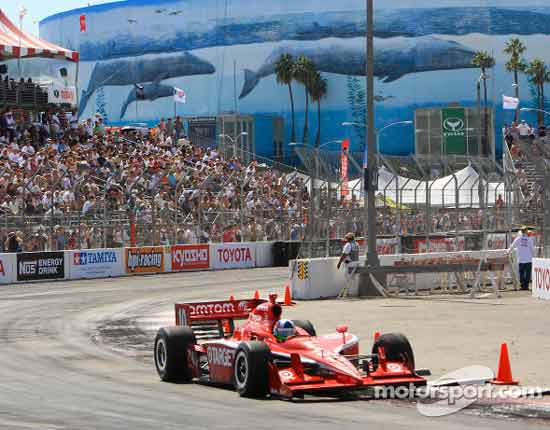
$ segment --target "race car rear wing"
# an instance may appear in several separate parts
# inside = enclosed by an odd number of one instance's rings
[[[196,336],[197,340],[222,338],[233,333],[234,327],[234,320],[247,319],[251,311],[267,300],[255,299],[248,300],[234,300],[202,302],[180,303],[175,303],[175,317],[177,326],[188,326],[192,328]]]

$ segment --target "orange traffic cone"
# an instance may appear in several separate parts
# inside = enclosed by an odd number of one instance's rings
[[[229,300],[230,301],[235,301],[235,299],[233,295],[230,295]]]
[[[513,380],[508,351],[507,344],[502,342],[500,353],[498,368],[497,378],[491,381],[492,384],[505,385],[517,385],[520,381]]]
[[[381,333],[377,331],[374,334],[374,340],[376,343],[376,340],[380,337]]]
[[[293,305],[292,301],[291,292],[290,288],[288,284],[286,284],[285,287],[284,306],[291,306]]]
[[[261,299],[260,298],[260,295],[259,290],[256,290],[254,295],[254,299],[257,300]]]

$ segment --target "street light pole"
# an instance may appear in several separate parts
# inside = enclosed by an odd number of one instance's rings
[[[366,42],[366,56],[367,60],[366,67],[367,112],[367,149],[368,165],[366,175],[368,179],[368,187],[366,188],[367,204],[367,234],[368,242],[367,265],[372,268],[379,266],[379,261],[376,244],[377,240],[377,217],[375,203],[375,190],[373,186],[373,182],[377,177],[377,149],[375,144],[376,138],[374,108],[374,17],[374,0],[366,0],[366,23],[367,27]]]

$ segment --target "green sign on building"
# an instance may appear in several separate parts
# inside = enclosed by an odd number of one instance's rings
[[[465,108],[444,108],[442,111],[442,122],[443,144],[443,149],[444,153],[449,154],[466,155],[466,133]]]

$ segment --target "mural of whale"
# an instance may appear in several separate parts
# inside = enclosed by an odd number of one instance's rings
[[[145,84],[143,87],[143,100],[153,101],[159,98],[169,97],[174,95],[174,87],[161,84],[157,82],[154,82],[150,84]],[[120,119],[122,119],[126,112],[129,105],[137,100],[137,94],[135,86],[129,93],[128,96],[121,109],[120,115]]]
[[[352,10],[336,11],[315,10],[299,13],[268,13],[242,17],[228,17],[221,20],[205,20],[198,16],[172,17],[150,11],[146,21],[139,24],[145,26],[139,38],[129,36],[131,31],[125,15],[121,15],[125,21],[114,24],[115,30],[107,37],[90,38],[79,45],[83,61],[103,60],[135,55],[183,50],[187,51],[212,47],[296,40],[320,40],[328,37],[349,38],[362,37],[366,32],[364,11]],[[375,18],[375,37],[384,38],[401,36],[418,37],[432,34],[463,35],[476,33],[498,35],[518,34],[522,35],[541,34],[550,34],[550,22],[548,12],[490,7],[453,7],[413,8],[404,13],[400,8],[377,10]],[[57,40],[62,46],[64,41]]]
[[[427,71],[460,69],[473,67],[472,62],[475,52],[456,42],[440,39],[430,36],[416,38],[407,38],[375,39],[375,66],[374,75],[384,82],[392,82],[408,74]],[[318,42],[301,42],[284,44],[273,51],[257,71],[245,70],[245,81],[239,98],[243,98],[252,92],[262,79],[275,73],[275,64],[282,54],[290,54],[296,58],[303,55],[313,61],[318,70],[322,72],[344,75],[359,76],[365,75],[366,69],[366,59],[365,40],[361,38],[348,40],[334,39],[328,39]]]
[[[179,52],[173,54],[151,57],[143,57],[128,59],[122,59],[106,62],[97,63],[92,72],[87,89],[83,91],[80,106],[80,113],[84,112],[89,99],[96,89],[105,86],[124,86],[138,83],[159,82],[165,79],[195,75],[213,74],[216,70],[212,64],[188,52]]]

